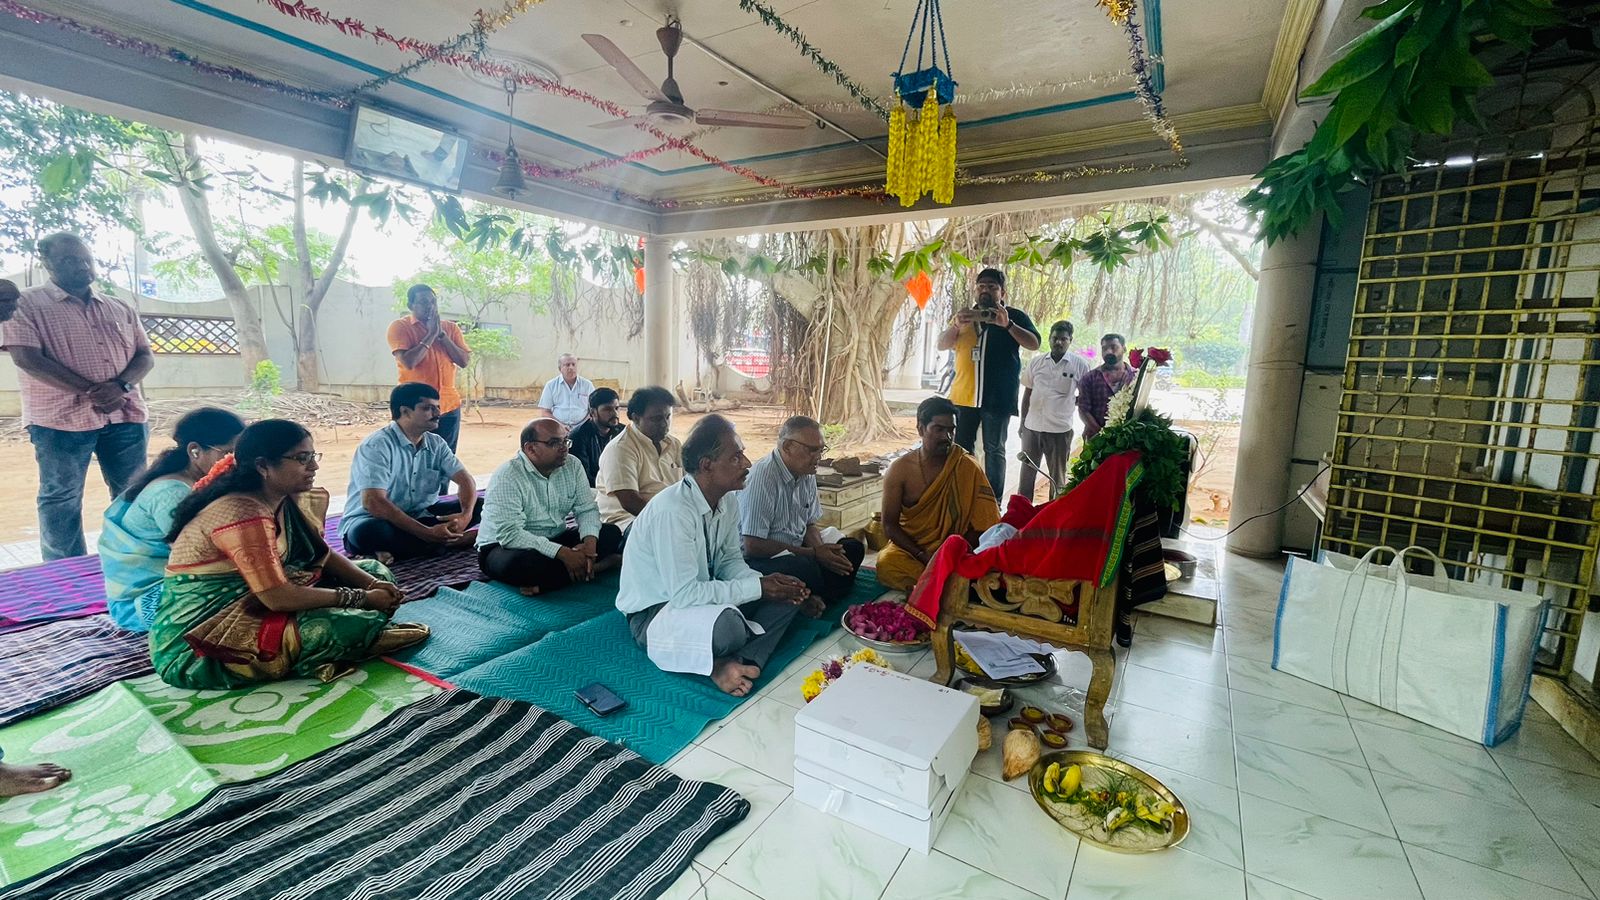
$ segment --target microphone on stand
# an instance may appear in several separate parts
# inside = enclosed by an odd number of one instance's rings
[[[1047,481],[1051,488],[1051,496],[1053,497],[1059,493],[1060,488],[1058,483],[1048,474],[1046,469],[1022,451],[1018,451],[1016,458],[1020,461],[1031,466],[1042,477]],[[1031,502],[1031,498],[1025,498]]]

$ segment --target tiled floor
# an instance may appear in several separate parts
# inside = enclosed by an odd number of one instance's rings
[[[913,852],[798,803],[790,792],[794,711],[802,705],[798,685],[816,661],[806,657],[731,718],[714,724],[669,766],[681,775],[733,786],[753,804],[747,820],[706,849],[668,897],[883,900],[1089,898],[1216,900],[1567,898],[1600,896],[1600,765],[1533,704],[1520,735],[1492,750],[1274,671],[1270,667],[1272,615],[1283,567],[1224,555],[1224,625],[1216,630],[1153,617],[1139,622],[1134,650],[1119,662],[1110,749],[1158,775],[1183,798],[1194,820],[1191,834],[1179,849],[1146,856],[1115,855],[1078,842],[1035,806],[1022,781],[1002,782],[998,745],[978,757],[953,814],[929,855]],[[931,676],[934,662],[926,655],[908,660],[912,674]],[[1073,692],[1058,685],[1044,705],[1059,709]],[[1065,681],[1086,684],[1087,666],[1063,671]],[[832,644],[814,649],[820,657],[838,649]]]

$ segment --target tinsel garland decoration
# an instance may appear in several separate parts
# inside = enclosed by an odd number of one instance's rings
[[[479,9],[475,15],[472,27],[447,41],[443,42],[441,46],[456,52],[470,46],[474,54],[481,57],[487,50],[487,36],[505,27],[518,16],[546,0],[508,0],[498,12],[491,14],[485,9]],[[360,85],[355,89],[356,93],[371,91],[391,82],[403,78],[428,65],[432,64],[433,60],[420,56],[415,60],[395,70],[386,73]]]
[[[1188,167],[1187,158],[1173,162],[1140,165],[1120,164],[1114,166],[1082,165],[1055,172],[1039,171],[998,175],[972,175],[966,172],[958,172],[957,181],[960,186],[1058,183],[1082,178],[1115,175],[1142,174],[1165,171],[1177,171]]]
[[[739,5],[742,10],[756,15],[763,23],[788,39],[823,73],[833,78],[838,85],[846,90],[859,104],[882,118],[888,119],[890,112],[880,102],[857,84],[835,63],[814,47],[799,30],[784,21],[778,13],[758,0],[739,0]]]
[[[1137,9],[1135,0],[1097,0],[1097,5],[1106,9],[1109,18],[1124,31],[1129,43],[1130,69],[1135,81],[1135,94],[1143,108],[1144,116],[1155,132],[1180,159],[1184,157],[1183,147],[1175,127],[1167,117],[1160,94],[1156,91],[1150,71],[1151,61],[1146,51],[1145,41],[1135,17]]]
[[[182,65],[206,75],[293,97],[300,100],[338,108],[347,108],[350,104],[347,99],[334,93],[314,90],[263,77],[237,67],[207,62],[181,50],[124,35],[61,15],[40,11],[11,0],[0,0],[0,10],[16,18],[37,24],[45,25],[93,38],[112,48],[136,53],[150,59],[158,59]]]

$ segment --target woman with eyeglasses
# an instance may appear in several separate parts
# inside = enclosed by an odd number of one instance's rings
[[[168,539],[172,544],[161,601],[150,635],[155,671],[170,685],[198,689],[228,689],[286,677],[313,676],[326,682],[353,671],[354,663],[422,642],[429,635],[426,626],[390,622],[402,596],[385,566],[373,560],[352,561],[330,550],[323,536],[329,494],[314,484],[320,456],[309,433],[295,422],[273,418],[251,424],[239,435],[234,452],[217,463],[178,507]]]
[[[110,617],[123,629],[142,632],[151,628],[163,588],[164,573],[170,550],[167,540],[179,504],[222,457],[231,452],[246,422],[230,411],[213,407],[201,407],[184,414],[173,428],[174,445],[161,453],[106,511],[97,550],[100,557]]]

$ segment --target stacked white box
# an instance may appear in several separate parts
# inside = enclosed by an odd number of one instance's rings
[[[954,804],[977,751],[978,701],[971,695],[876,667],[860,665],[853,667],[796,715],[795,796],[802,802],[924,853],[928,851]]]

